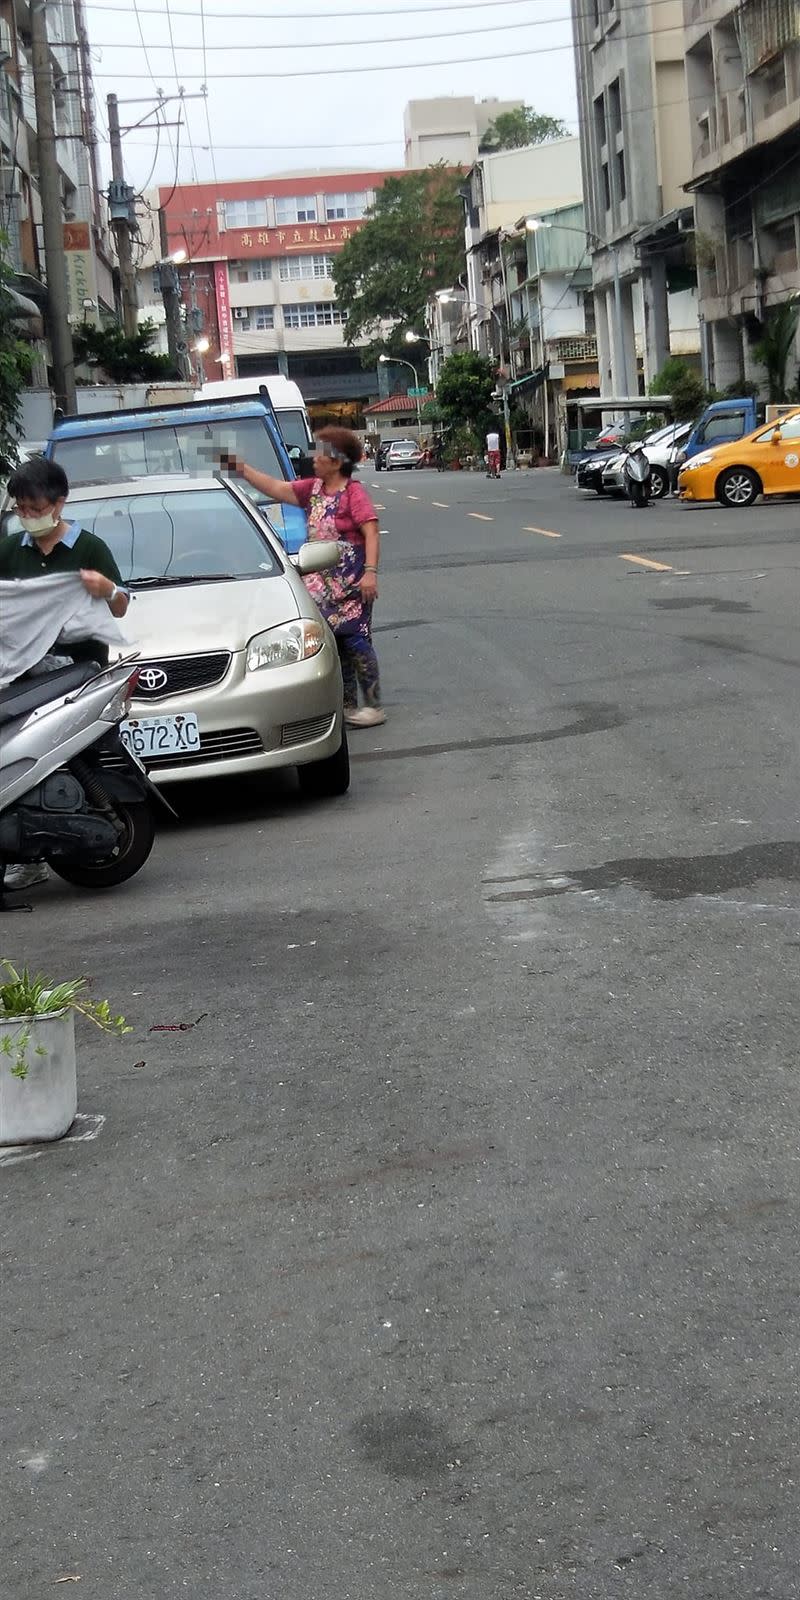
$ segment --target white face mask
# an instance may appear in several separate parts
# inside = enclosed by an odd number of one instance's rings
[[[33,537],[44,536],[53,532],[60,519],[52,512],[42,516],[34,517],[25,517],[19,514],[19,520],[24,530]]]

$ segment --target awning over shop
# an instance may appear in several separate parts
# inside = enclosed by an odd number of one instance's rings
[[[511,382],[504,386],[504,392],[511,396],[520,396],[533,393],[545,382],[549,369],[546,365],[533,372]]]

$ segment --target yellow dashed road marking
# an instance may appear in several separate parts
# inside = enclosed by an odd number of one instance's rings
[[[671,566],[631,554],[623,554],[618,558],[624,560],[654,571],[665,572],[673,570]]]
[[[467,515],[476,520],[480,520],[490,522],[495,519],[491,516],[479,513],[472,512]]]
[[[560,533],[534,526],[525,526],[524,531],[536,533],[548,538],[557,539],[563,537]]]

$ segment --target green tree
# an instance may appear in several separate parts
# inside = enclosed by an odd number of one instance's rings
[[[29,345],[18,336],[17,325],[19,311],[9,291],[13,274],[5,258],[6,239],[0,233],[0,471],[4,477],[10,474],[17,462],[17,444],[20,432],[21,416],[21,392],[30,376],[32,365],[32,355]]]
[[[768,388],[768,400],[772,403],[782,403],[788,401],[787,366],[793,349],[800,316],[800,299],[794,298],[784,302],[769,312],[760,341],[753,346],[753,354],[766,371]]]
[[[449,427],[454,428],[465,425],[480,439],[492,415],[492,393],[495,387],[494,368],[489,360],[473,352],[451,354],[443,363],[437,386],[436,399],[442,415]]]
[[[650,394],[671,395],[673,402],[673,414],[676,421],[692,421],[699,415],[708,401],[708,395],[700,375],[682,358],[670,356],[651,382],[649,389]]]
[[[83,363],[99,368],[108,380],[118,383],[159,381],[177,375],[170,357],[153,352],[151,346],[157,334],[157,325],[149,319],[141,323],[135,335],[127,337],[120,326],[98,327],[91,323],[85,322],[75,329],[73,339],[76,364]]]
[[[420,331],[427,299],[438,289],[453,285],[464,268],[464,235],[463,204],[458,193],[459,177],[441,165],[426,170],[389,178],[380,190],[364,224],[355,231],[335,260],[333,272],[338,306],[347,314],[345,337],[349,345],[365,337],[374,342],[364,356],[366,365],[374,361],[377,351],[388,348],[386,339],[381,337],[381,323],[395,323],[388,345],[390,352],[420,362],[424,354],[403,342],[404,331]]]
[[[550,115],[536,112],[532,107],[525,105],[499,114],[489,126],[479,146],[482,154],[540,144],[568,136],[568,130],[563,121]]]

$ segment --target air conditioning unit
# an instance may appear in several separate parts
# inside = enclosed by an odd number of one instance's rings
[[[249,317],[249,309],[246,307],[233,307],[232,312],[233,320],[241,322],[247,321]]]

